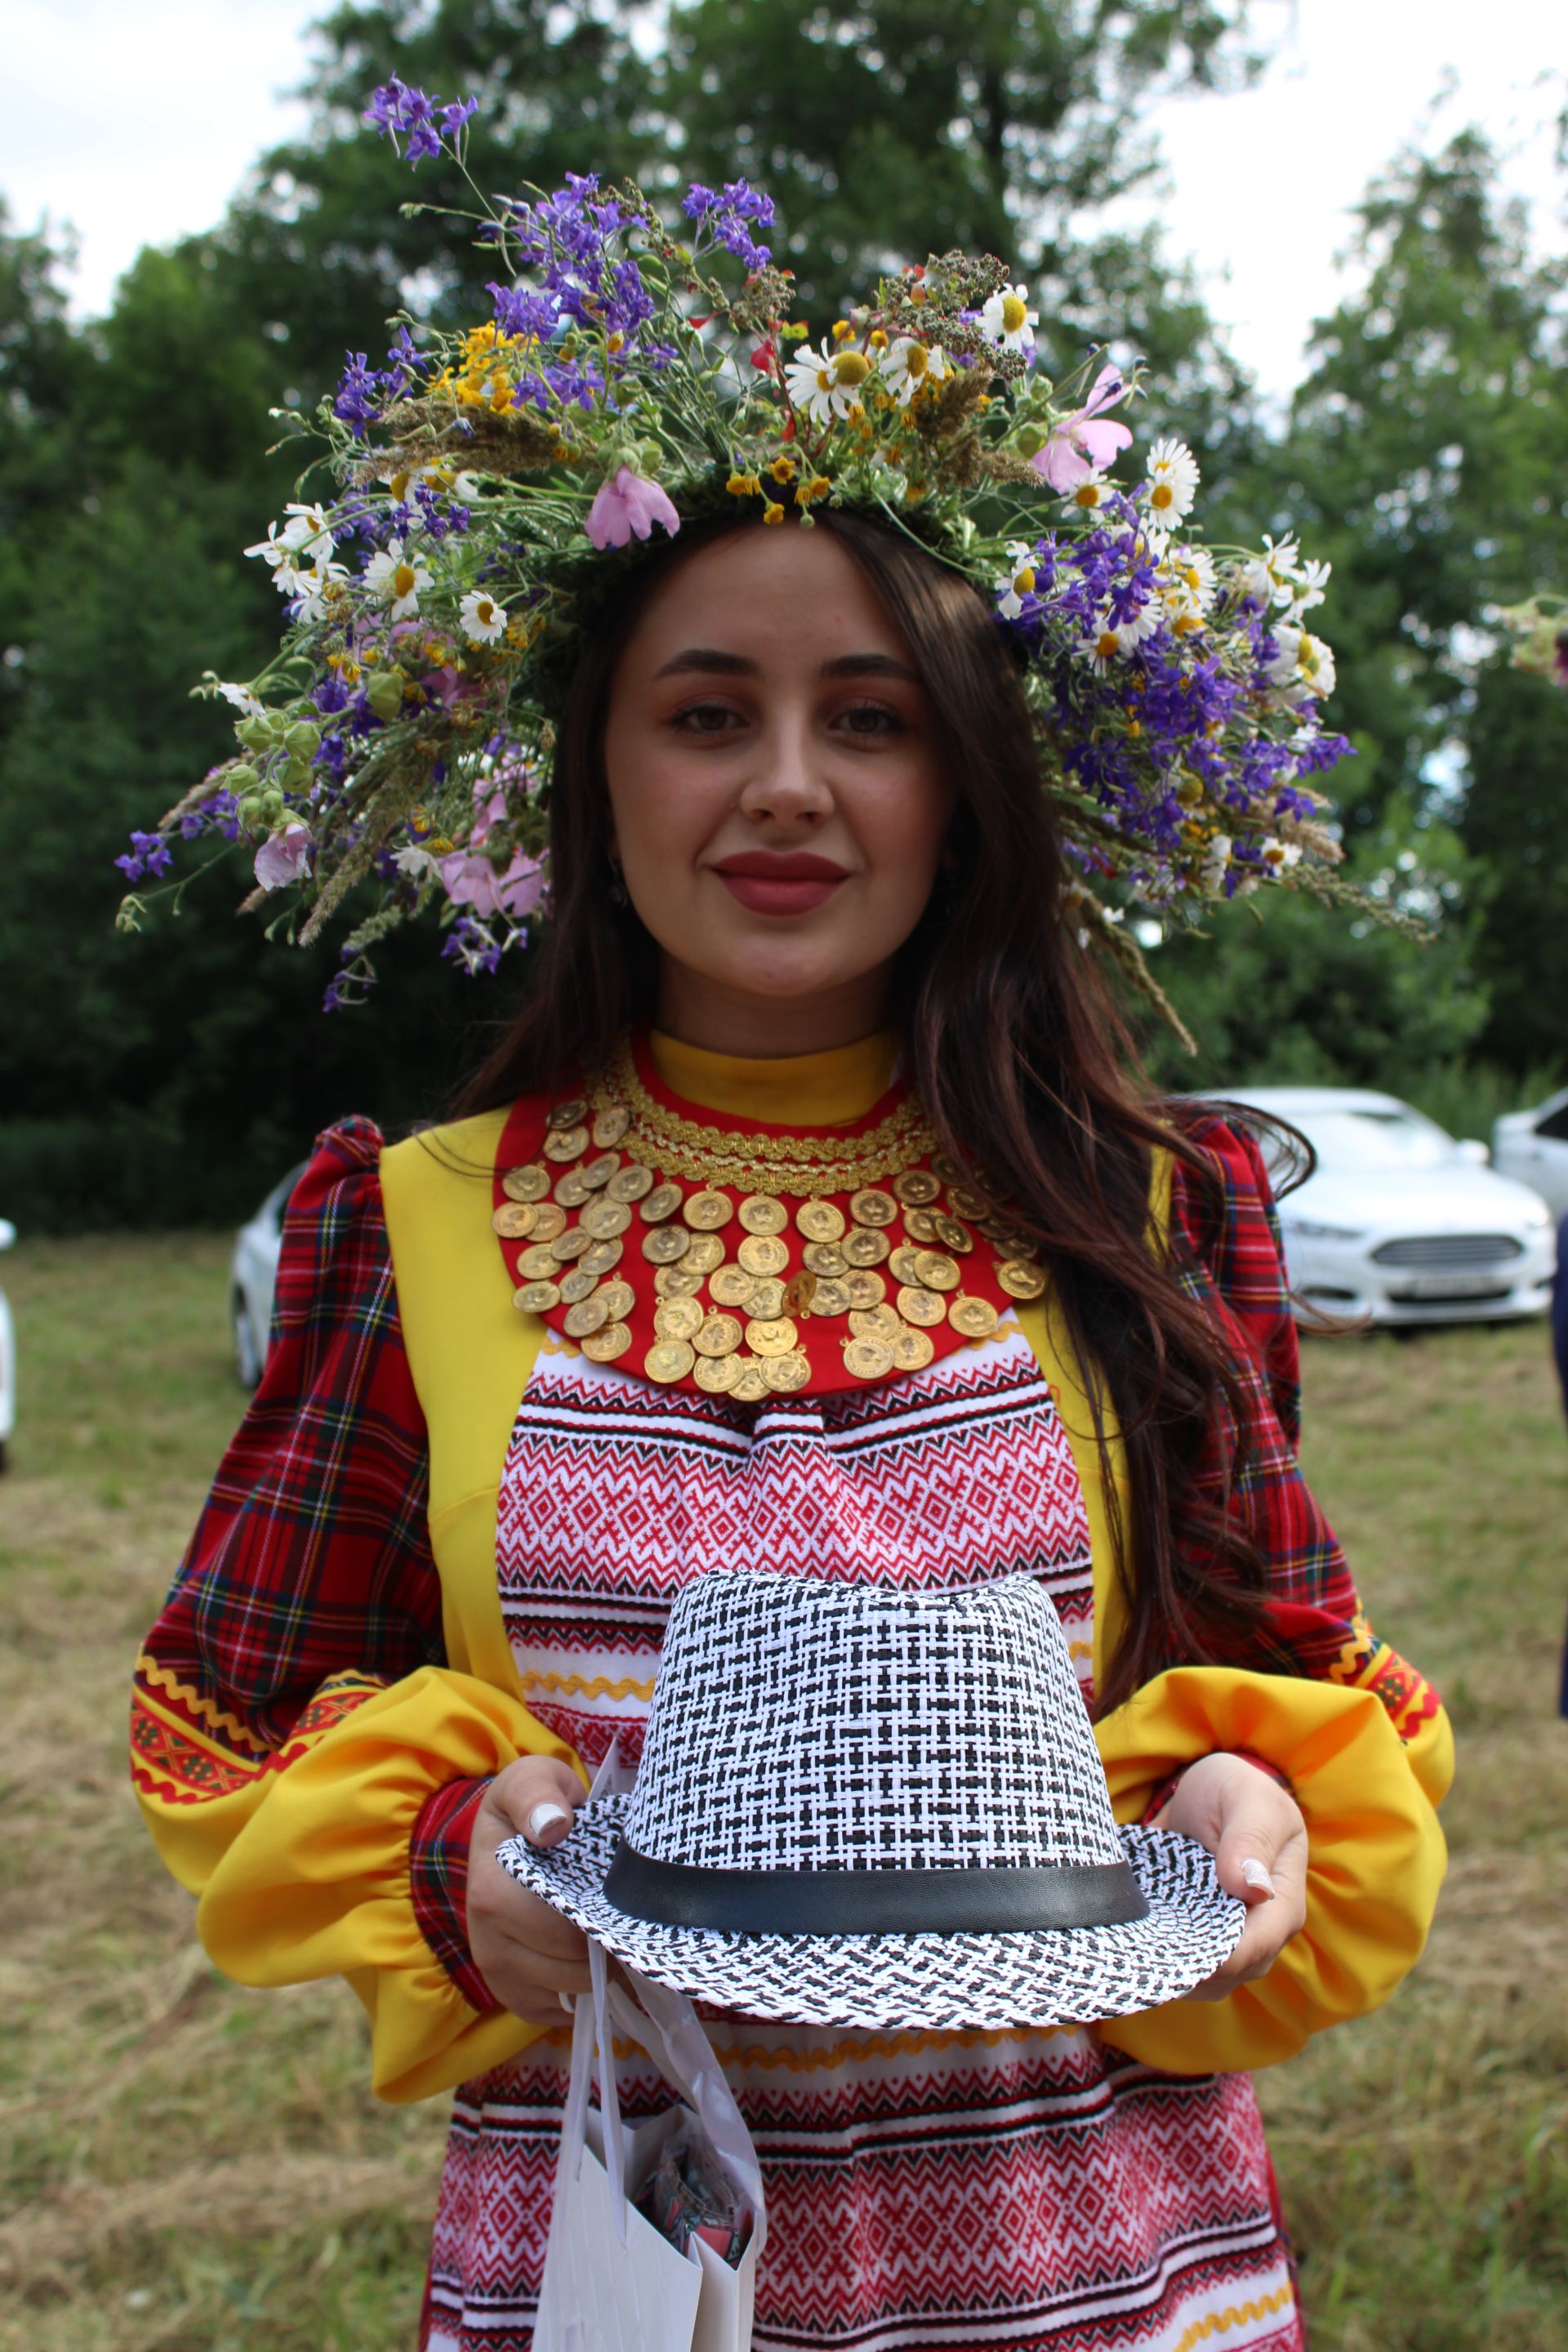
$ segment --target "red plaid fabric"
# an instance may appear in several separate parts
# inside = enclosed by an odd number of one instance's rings
[[[166,1604],[138,1665],[137,1687],[160,1711],[134,1715],[135,1769],[164,1801],[199,1802],[282,1766],[364,1696],[427,1664],[445,1664],[439,1585],[427,1534],[427,1443],[401,1335],[378,1174],[381,1137],[370,1122],[353,1118],[325,1133],[289,1205],[278,1276],[275,1339],[263,1381],[222,1464]],[[1211,1118],[1195,1131],[1223,1180],[1215,1198],[1176,1165],[1171,1236],[1185,1281],[1231,1338],[1244,1376],[1247,1429],[1215,1427],[1194,1477],[1218,1491],[1227,1454],[1240,1462],[1231,1497],[1269,1568],[1276,1625],[1300,1673],[1375,1686],[1405,1738],[1436,1708],[1436,1696],[1365,1625],[1342,1550],[1298,1468],[1299,1361],[1268,1177],[1252,1139]],[[415,1906],[425,1937],[472,2006],[494,2006],[468,1956],[464,1926],[468,1837],[482,1783],[466,1781],[429,1800],[416,1832],[410,1866]],[[184,1718],[202,1736],[184,1751],[170,1720]]]

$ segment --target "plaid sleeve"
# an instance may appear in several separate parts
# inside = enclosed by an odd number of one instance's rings
[[[1172,1246],[1185,1288],[1202,1303],[1227,1340],[1243,1384],[1243,1423],[1220,1414],[1194,1472],[1194,1486],[1216,1503],[1240,1517],[1268,1570],[1271,1629],[1300,1675],[1375,1690],[1405,1742],[1415,1740],[1440,1712],[1438,1696],[1421,1675],[1374,1633],[1361,1604],[1342,1549],[1300,1469],[1300,1359],[1275,1205],[1262,1154],[1247,1133],[1210,1118],[1190,1132],[1214,1168],[1218,1183],[1207,1186],[1179,1160],[1174,1162],[1171,1219]]]

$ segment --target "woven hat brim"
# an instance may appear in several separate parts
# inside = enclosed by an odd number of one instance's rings
[[[627,1915],[605,1899],[603,1887],[630,1801],[623,1795],[602,1797],[578,1809],[572,1832],[559,1846],[542,1853],[516,1837],[500,1848],[498,1858],[510,1874],[598,1941],[608,1953],[672,1990],[766,2021],[823,2026],[958,2031],[1058,2025],[1130,2014],[1188,1994],[1228,1958],[1242,1933],[1247,1907],[1220,1886],[1212,1856],[1194,1840],[1136,1825],[1120,1830],[1123,1851],[1149,1905],[1146,1917],[1128,1924],[1023,1933],[753,1937],[648,1923]]]

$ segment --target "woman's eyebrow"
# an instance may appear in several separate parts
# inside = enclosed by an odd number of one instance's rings
[[[921,682],[916,672],[894,656],[878,652],[850,653],[823,663],[819,675],[826,677],[875,674],[900,677],[914,684]]]
[[[675,655],[655,673],[656,677],[692,672],[755,676],[760,666],[747,656],[716,648],[692,647]],[[871,651],[841,655],[824,663],[818,674],[825,677],[873,674],[897,677],[919,685],[918,675],[906,665],[889,655]]]
[[[685,650],[671,657],[655,674],[656,677],[693,671],[714,672],[733,675],[755,675],[759,665],[745,656],[719,649],[697,647]]]

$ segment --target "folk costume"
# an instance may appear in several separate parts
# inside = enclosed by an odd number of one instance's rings
[[[616,1738],[635,1764],[671,1597],[706,1571],[749,1563],[796,1576],[957,1591],[1026,1572],[1058,1609],[1087,1701],[1123,1621],[1089,1407],[1045,1281],[997,1211],[933,1154],[888,1037],[794,1061],[741,1063],[651,1036],[581,1104],[531,1101],[387,1148],[362,1120],[329,1131],[295,1192],[285,1228],[274,1352],[137,1670],[132,1755],[140,1800],[166,1863],[200,1897],[199,1933],[220,1967],[254,1985],[344,1974],[368,2009],[375,2088],[395,2101],[457,2089],[421,2336],[429,2352],[524,2352],[543,2252],[568,2042],[499,2011],[468,1956],[463,1918],[468,1839],[486,1780],[519,1754],[548,1751],[593,1769]],[[1199,1131],[1219,1181],[1217,1207],[1174,1158],[1155,1170],[1154,1228],[1230,1342],[1246,1382],[1247,1426],[1215,1435],[1197,1477],[1218,1482],[1227,1444],[1244,1450],[1235,1502],[1269,1569],[1272,1622],[1296,1673],[1186,1666],[1161,1675],[1094,1728],[1118,1820],[1146,1818],[1184,1764],[1217,1748],[1247,1752],[1289,1783],[1311,1838],[1308,1921],[1266,1977],[1213,2005],[1184,2000],[1103,2023],[1027,2031],[821,2031],[716,2013],[710,2029],[764,2163],[771,2219],[756,2310],[758,2347],[1300,2347],[1297,2295],[1248,2071],[1386,1998],[1420,1952],[1444,1864],[1435,1810],[1452,1769],[1447,1725],[1433,1691],[1374,1634],[1296,1461],[1296,1351],[1266,1175],[1252,1142],[1214,1120]],[[620,2068],[624,2112],[653,2112],[668,2095],[635,2053]],[[561,1297],[591,1250],[619,1244],[580,1297]]]

